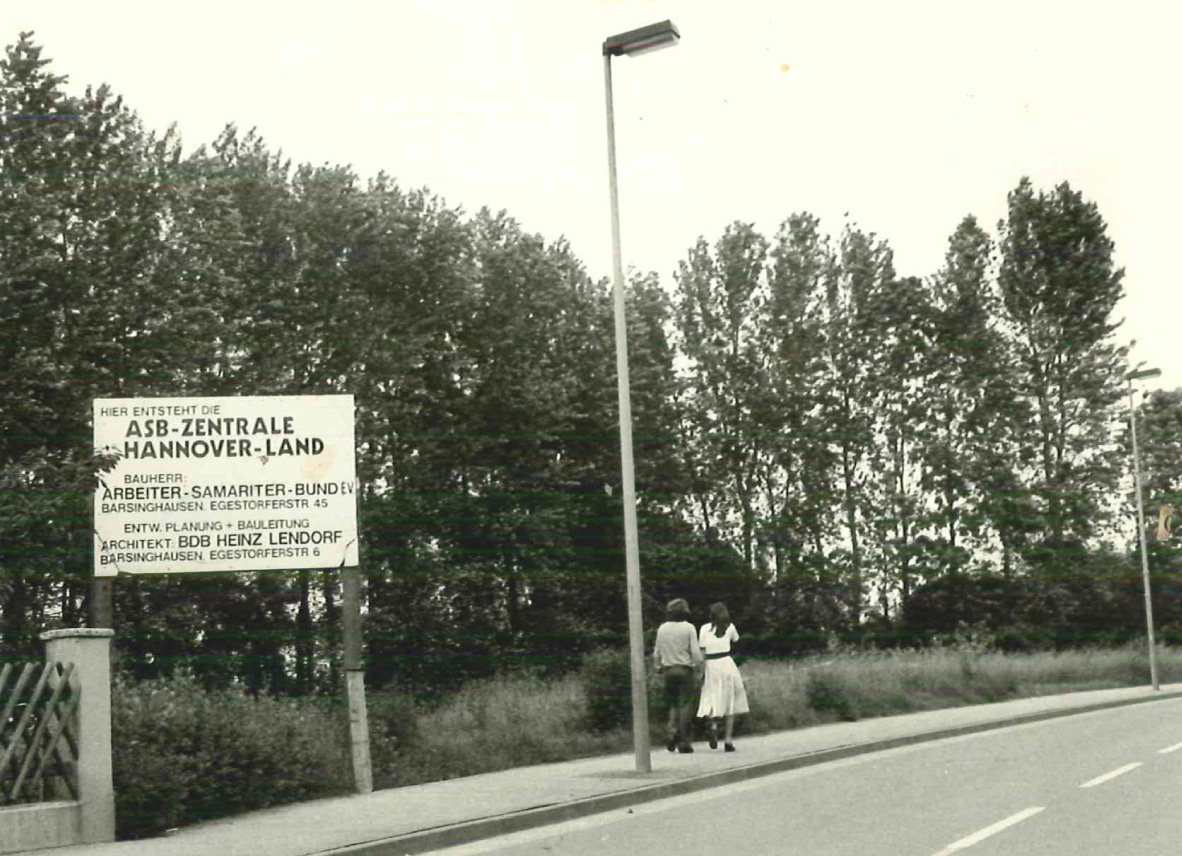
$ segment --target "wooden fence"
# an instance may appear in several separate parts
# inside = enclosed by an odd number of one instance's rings
[[[22,854],[30,851],[113,841],[115,824],[111,745],[110,674],[110,648],[113,631],[106,628],[64,628],[40,634],[45,646],[45,665],[0,665],[0,854]]]
[[[79,800],[78,763],[80,750],[78,713],[81,691],[73,663],[50,662],[42,664],[28,664],[21,668],[10,663],[0,668],[0,806],[64,799]]]

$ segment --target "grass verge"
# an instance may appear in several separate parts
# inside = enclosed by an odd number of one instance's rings
[[[121,839],[156,834],[170,827],[285,803],[350,792],[346,718],[341,701],[254,698],[238,693],[205,694],[192,681],[180,680],[116,686],[113,714],[118,828]],[[429,708],[398,692],[371,693],[367,701],[375,787],[390,788],[627,750],[631,747],[630,708],[631,689],[626,652],[603,652],[589,657],[582,671],[553,680],[517,672],[474,683]],[[750,659],[741,665],[752,713],[737,720],[737,734],[751,734],[882,716],[1068,692],[1149,684],[1148,660],[1144,645],[1116,649],[1008,655],[965,646],[906,652],[846,652],[795,660]],[[1161,683],[1182,682],[1182,649],[1158,648],[1157,661]],[[658,678],[649,676],[650,728],[656,747],[663,737]]]

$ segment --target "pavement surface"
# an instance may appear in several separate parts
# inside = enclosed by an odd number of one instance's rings
[[[1182,683],[1154,689],[1147,687],[1082,692],[873,719],[737,738],[734,754],[710,749],[705,741],[696,743],[694,754],[667,753],[662,745],[653,746],[651,772],[637,772],[634,753],[630,753],[527,767],[445,781],[296,804],[187,827],[167,836],[139,841],[69,847],[37,852],[65,856],[370,856],[399,856],[420,853],[630,806],[801,767],[912,744],[1101,709],[1182,696]]]

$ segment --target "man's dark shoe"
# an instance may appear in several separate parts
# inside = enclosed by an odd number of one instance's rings
[[[687,743],[678,746],[677,751],[682,754],[689,754],[694,752],[693,746]]]

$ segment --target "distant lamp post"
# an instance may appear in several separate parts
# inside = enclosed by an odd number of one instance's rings
[[[1161,374],[1161,369],[1154,368],[1132,371],[1125,376],[1128,383],[1129,407],[1137,507],[1145,608],[1147,626],[1149,658],[1152,685],[1154,690],[1160,689],[1156,660],[1154,625],[1151,598],[1151,591],[1148,564],[1141,480],[1133,395],[1133,381],[1157,377]]]
[[[613,248],[613,285],[623,500],[627,580],[627,592],[631,671],[633,734],[636,770],[648,773],[651,769],[643,632],[632,439],[630,389],[616,163],[611,60],[613,56],[633,56],[676,45],[680,37],[679,31],[669,20],[610,37],[604,41],[602,50],[604,59],[611,216]]]

